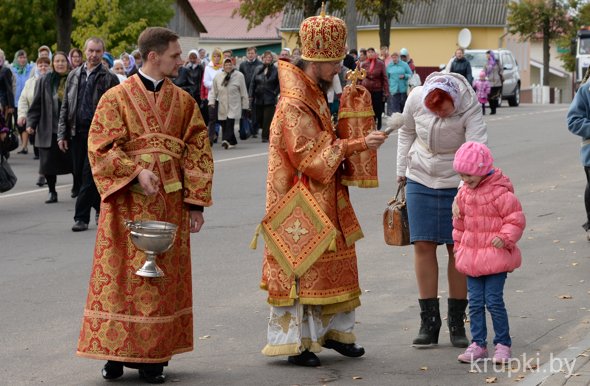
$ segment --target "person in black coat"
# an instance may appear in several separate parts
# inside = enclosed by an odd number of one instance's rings
[[[174,80],[174,84],[178,86],[189,93],[197,103],[200,106],[201,101],[200,92],[204,71],[204,69],[200,62],[197,50],[190,50],[188,56],[188,61],[184,66],[179,68],[179,75]]]
[[[246,88],[249,89],[256,70],[262,63],[257,57],[257,51],[256,47],[247,47],[247,53],[246,60],[241,63],[238,70],[243,74],[245,78]],[[247,139],[247,131],[249,131],[253,138],[257,138],[258,128],[259,130],[257,115],[261,115],[256,110],[255,106],[251,106],[251,116],[242,116],[240,123],[240,135],[241,139]],[[250,130],[247,130],[248,126]]]
[[[466,78],[469,84],[473,84],[472,68],[470,62],[465,58],[464,53],[464,48],[458,48],[455,53],[455,57],[451,61],[449,69],[449,72],[457,73],[460,74]]]
[[[255,106],[257,113],[256,117],[259,125],[262,129],[262,142],[268,142],[269,136],[270,125],[273,118],[280,88],[279,89],[278,69],[273,64],[273,57],[271,51],[265,51],[262,57],[262,64],[257,67],[252,78],[249,89],[250,104]]]

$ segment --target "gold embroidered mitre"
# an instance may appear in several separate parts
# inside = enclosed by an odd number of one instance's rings
[[[341,61],[345,56],[346,52],[345,48],[347,33],[346,26],[343,20],[335,17],[325,15],[323,6],[320,15],[307,18],[301,23],[299,32],[302,45],[302,58],[309,61],[322,62]]]

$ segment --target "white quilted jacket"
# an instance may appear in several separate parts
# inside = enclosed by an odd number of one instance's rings
[[[405,176],[419,183],[434,189],[457,188],[461,179],[453,169],[453,161],[455,152],[465,141],[473,141],[483,143],[487,143],[487,128],[483,118],[481,107],[473,89],[461,75],[451,73],[444,75],[452,76],[459,82],[462,96],[460,104],[456,110],[450,117],[440,118],[426,109],[422,101],[422,86],[415,87],[408,97],[403,113],[404,124],[399,130],[398,138],[397,169],[397,176]],[[430,77],[441,74],[436,72],[428,76],[426,83]]]

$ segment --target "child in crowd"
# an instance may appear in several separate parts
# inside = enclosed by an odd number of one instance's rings
[[[507,274],[521,265],[521,253],[516,243],[522,236],[526,223],[520,202],[515,195],[511,180],[499,169],[493,167],[493,157],[486,145],[475,142],[466,142],[456,151],[453,167],[460,175],[464,183],[457,194],[456,201],[459,215],[453,218],[453,235],[456,265],[457,270],[467,275],[470,323],[472,343],[463,354],[458,356],[459,361],[469,363],[488,357],[486,319],[485,308],[489,311],[493,322],[495,351],[493,357],[494,363],[508,363],[511,359],[511,342],[508,319],[503,297],[504,286]]]
[[[473,81],[473,86],[476,92],[477,97],[482,106],[482,114],[485,115],[485,106],[488,101],[488,97],[490,93],[491,89],[491,84],[486,78],[486,73],[482,70],[479,75],[479,79]]]

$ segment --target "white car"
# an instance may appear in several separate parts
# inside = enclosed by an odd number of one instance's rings
[[[502,99],[508,101],[509,106],[518,106],[520,102],[520,88],[521,82],[517,63],[511,51],[503,49],[492,50],[497,61],[503,70],[503,76],[504,80],[502,90]],[[474,79],[478,78],[480,72],[487,63],[486,50],[466,49],[465,52],[465,58],[470,62]]]

